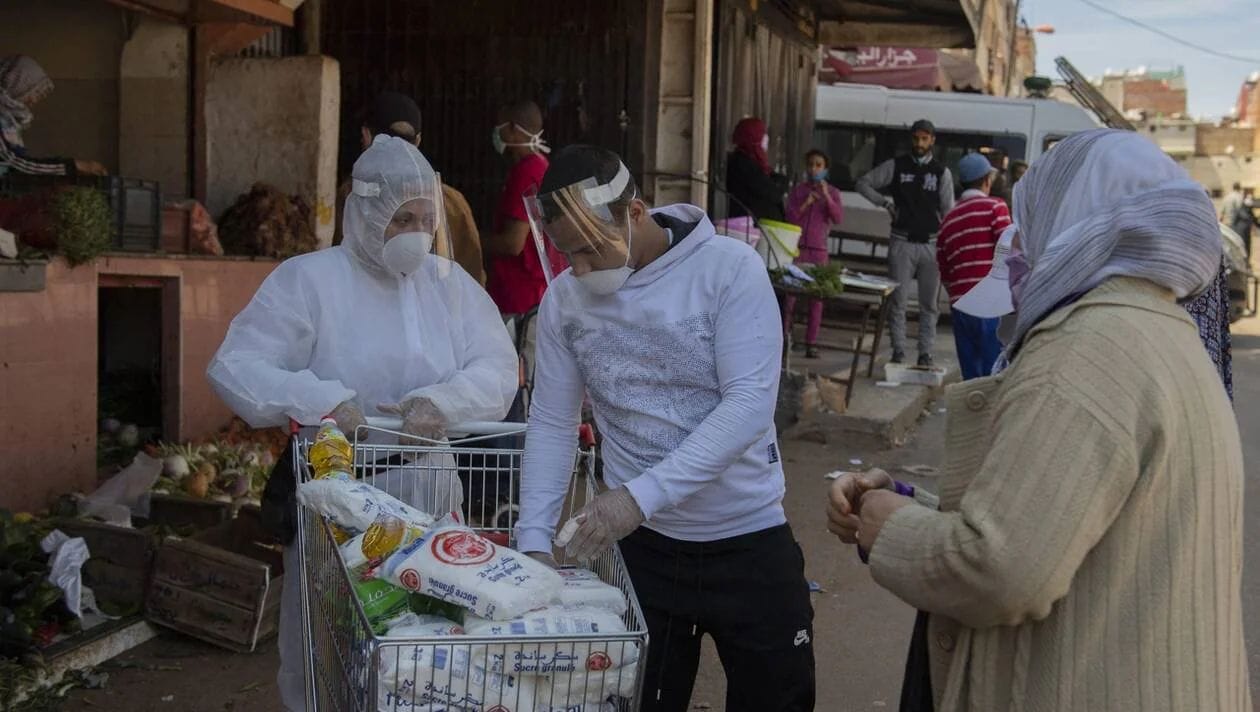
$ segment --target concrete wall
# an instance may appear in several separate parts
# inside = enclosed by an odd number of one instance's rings
[[[59,156],[100,161],[112,170],[118,170],[119,98],[119,59],[125,38],[125,12],[108,3],[88,0],[41,0],[37,2],[0,2],[0,50],[5,54],[26,54],[36,58],[56,83],[54,92],[35,108],[35,120],[23,137],[33,156]]]
[[[61,259],[49,264],[45,291],[30,293],[0,293],[0,423],[0,507],[22,510],[39,508],[58,495],[73,491],[91,491],[96,481],[98,285],[102,276],[111,275],[169,278],[178,282],[180,406],[175,437],[186,440],[211,435],[230,420],[231,413],[212,391],[203,373],[233,317],[242,309],[277,262],[232,259],[111,256],[71,270]]]
[[[1225,156],[1231,154],[1239,154],[1250,153],[1253,149],[1255,138],[1255,129],[1244,127],[1221,127],[1205,124],[1199,126],[1197,130],[1196,147],[1195,154],[1202,156]]]
[[[1199,182],[1218,196],[1228,192],[1235,181],[1246,187],[1260,187],[1260,154],[1236,154],[1231,156],[1196,156],[1179,158],[1178,162],[1184,167],[1193,179]]]
[[[213,64],[207,86],[206,117],[209,146],[207,209],[216,218],[257,181],[269,182],[286,192],[303,196],[315,208],[317,233],[323,246],[332,243],[340,102],[340,79],[337,61],[327,57],[307,56],[277,59],[259,58],[222,60]]]
[[[119,96],[120,100],[119,167],[120,174],[159,181],[165,199],[179,198],[188,196],[189,154],[189,31],[183,26],[152,19],[142,19],[121,50]]]

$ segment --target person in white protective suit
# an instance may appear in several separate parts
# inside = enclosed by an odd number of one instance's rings
[[[396,137],[379,136],[353,166],[353,190],[345,203],[343,244],[286,260],[266,279],[245,309],[234,319],[206,374],[220,397],[252,427],[285,426],[291,420],[311,426],[330,413],[349,437],[372,443],[398,442],[396,435],[359,429],[368,415],[401,416],[405,433],[432,440],[441,439],[448,424],[503,419],[518,387],[517,357],[497,309],[484,290],[458,264],[430,252],[443,215],[440,178],[415,146]],[[305,710],[305,683],[298,551],[293,540],[295,514],[292,451],[277,465],[264,496],[264,520],[286,546],[280,629],[281,668],[278,679],[283,705],[290,710]],[[430,513],[461,507],[463,495],[452,461],[423,462],[386,474],[373,473],[375,485]]]

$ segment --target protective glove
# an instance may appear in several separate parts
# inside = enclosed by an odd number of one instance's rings
[[[399,404],[378,404],[378,410],[400,416],[402,420],[402,431],[422,439],[423,442],[404,443],[411,444],[430,445],[445,438],[446,418],[430,399],[421,397],[407,400]]]
[[[526,552],[527,556],[553,569],[558,569],[560,566],[552,554],[547,552]]]
[[[891,198],[885,198],[883,207],[887,210],[891,217],[895,219],[897,214],[897,210],[895,201]]]
[[[359,426],[367,424],[364,416],[358,405],[353,401],[348,400],[340,404],[329,414],[337,423],[339,428],[352,443],[356,437],[356,430]]]
[[[636,500],[626,488],[622,487],[600,494],[578,512],[562,530],[555,543],[565,548],[566,554],[570,557],[583,562],[591,561],[610,548],[613,544],[631,533],[646,520]],[[569,525],[577,522],[575,530]]]

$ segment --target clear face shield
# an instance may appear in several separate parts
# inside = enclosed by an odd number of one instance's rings
[[[614,215],[609,206],[623,195],[630,180],[629,170],[623,163],[610,183],[601,184],[593,177],[545,194],[527,193],[523,198],[532,233],[548,283],[554,278],[544,239],[566,256],[580,282],[588,284],[611,279],[611,275],[595,276],[604,273],[628,274],[634,270],[630,265],[631,236],[628,215]]]

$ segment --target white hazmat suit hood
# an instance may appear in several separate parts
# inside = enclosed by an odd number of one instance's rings
[[[440,180],[416,148],[402,140],[380,137],[354,166],[355,191],[347,200],[343,244],[292,258],[278,265],[233,322],[207,371],[208,380],[231,409],[253,427],[286,426],[291,419],[310,426],[345,401],[354,401],[365,415],[385,415],[376,406],[422,397],[431,400],[449,423],[501,420],[507,413],[518,388],[517,356],[498,311],[484,290],[458,265],[439,255],[425,254],[410,272],[390,270],[384,251],[386,230],[401,205],[422,198],[399,231],[430,234],[441,224]],[[288,546],[285,553],[286,574],[281,606],[279,688],[285,709],[304,710],[303,642],[297,546]],[[443,454],[444,461],[377,476],[375,485],[420,508],[443,513],[463,499],[453,459]],[[369,443],[397,442],[391,435],[372,431]]]
[[[415,263],[408,265],[410,269],[398,270],[387,247],[385,233],[399,208],[411,202],[419,217],[419,223],[406,228],[407,235],[400,235],[387,242],[402,242],[426,234],[427,240],[416,240],[416,244],[425,243],[424,253],[433,245],[435,235],[443,228],[444,211],[440,178],[418,148],[402,139],[381,134],[377,136],[370,147],[357,159],[352,172],[352,190],[346,199],[343,226],[343,244],[358,261],[374,274],[393,277],[406,276],[416,269]],[[416,252],[412,249],[397,253]]]

